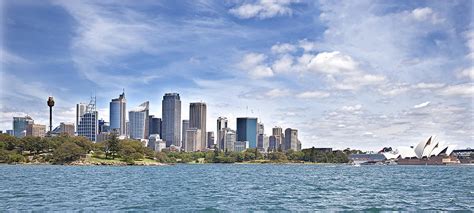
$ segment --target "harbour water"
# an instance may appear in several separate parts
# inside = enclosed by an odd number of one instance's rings
[[[474,211],[474,166],[365,166],[357,167],[345,165],[270,165],[205,164],[200,165],[152,166],[148,167],[134,166],[117,167],[111,166],[58,166],[0,165],[0,210],[16,210],[61,211],[65,210],[106,211],[114,210],[189,211],[222,211],[231,210],[252,211],[256,210],[271,211],[328,210],[366,210],[370,211],[387,210],[461,210]]]

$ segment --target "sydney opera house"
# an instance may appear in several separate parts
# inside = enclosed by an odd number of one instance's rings
[[[416,147],[399,147],[397,150],[389,152],[382,152],[386,159],[391,160],[396,160],[398,164],[405,165],[443,165],[448,164],[459,163],[459,160],[455,157],[451,155],[455,147],[454,145],[449,145],[439,141],[438,136],[431,136],[425,141],[420,142]]]

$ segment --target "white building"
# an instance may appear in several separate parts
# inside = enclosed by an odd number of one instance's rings
[[[194,128],[189,128],[186,132],[186,142],[184,151],[187,152],[203,151],[202,147],[201,146],[201,135],[202,133],[200,129]]]
[[[249,142],[247,141],[237,141],[234,143],[234,147],[233,151],[236,152],[242,152],[246,150],[249,146]]]
[[[147,139],[148,137],[148,129],[149,121],[148,123],[149,111],[149,102],[147,101],[138,106],[138,107],[130,111],[129,112],[129,126],[130,138],[135,139]]]

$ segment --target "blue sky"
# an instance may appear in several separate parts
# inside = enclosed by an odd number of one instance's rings
[[[264,123],[266,133],[270,135],[272,126],[297,128],[304,147],[358,148],[368,150],[377,150],[385,146],[406,146],[413,145],[435,133],[443,141],[463,147],[474,147],[473,99],[474,95],[474,34],[472,1],[297,1],[289,0],[223,1],[20,1],[1,1],[2,17],[1,58],[0,129],[12,129],[12,116],[31,115],[37,123],[47,124],[48,112],[46,105],[47,96],[52,95],[56,98],[55,122],[75,122],[75,104],[88,101],[91,94],[96,94],[100,117],[108,120],[108,103],[125,89],[129,110],[149,99],[152,114],[161,116],[161,100],[164,92],[179,92],[182,98],[183,118],[188,117],[189,102],[203,101],[208,104],[208,129],[214,131],[217,116],[227,116],[235,129],[235,118],[241,116],[257,116]]]

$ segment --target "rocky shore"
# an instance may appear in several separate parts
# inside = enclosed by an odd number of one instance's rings
[[[83,161],[75,161],[64,165],[68,165],[87,166],[92,166],[97,165],[97,166],[101,165],[110,166],[132,166],[130,165],[137,166],[164,166],[169,164],[167,164],[156,162],[140,162],[140,161],[132,163],[129,163],[121,161],[108,162],[106,161],[99,162]]]

